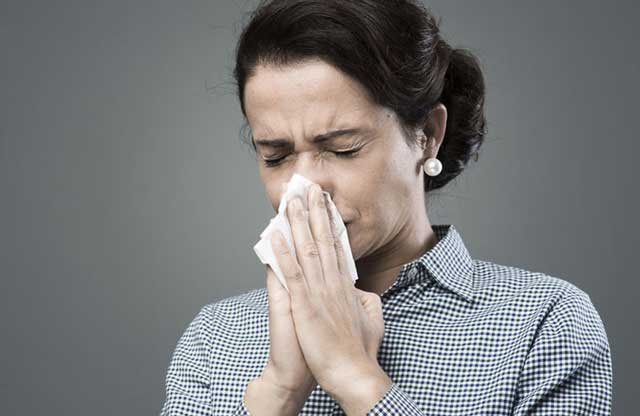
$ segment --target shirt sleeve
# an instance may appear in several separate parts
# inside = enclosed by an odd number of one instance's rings
[[[610,349],[603,323],[588,294],[579,289],[568,292],[554,305],[538,327],[538,331],[523,365],[517,385],[517,399],[514,409],[513,415],[610,415],[612,395],[612,370]]]
[[[375,406],[367,412],[367,416],[389,416],[393,415],[414,416],[425,416],[425,414],[419,409],[417,405],[396,383],[392,383],[392,385],[379,402],[375,404]]]
[[[244,402],[244,400],[242,400],[237,407],[232,415],[235,416],[251,416]]]
[[[212,416],[213,412],[211,400],[211,377],[210,366],[211,340],[213,317],[213,305],[211,304],[203,307],[188,326],[178,342],[170,362],[165,381],[166,398],[159,416]],[[250,415],[241,399],[231,415],[236,416],[250,416]]]

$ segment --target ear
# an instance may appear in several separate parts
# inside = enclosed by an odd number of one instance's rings
[[[440,101],[429,113],[424,130],[423,130],[427,136],[427,146],[425,149],[425,157],[435,157],[437,154],[445,135],[447,119],[447,109]]]

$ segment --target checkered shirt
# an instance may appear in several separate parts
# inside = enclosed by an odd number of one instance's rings
[[[396,281],[381,295],[385,332],[379,351],[378,362],[393,382],[384,396],[368,411],[368,415],[611,415],[612,371],[610,348],[603,323],[588,294],[567,281],[541,273],[471,258],[455,226],[446,223],[431,226],[438,238],[437,244],[414,261],[403,265]],[[268,299],[265,287],[205,305],[197,314],[178,341],[166,374],[166,397],[160,416],[197,415],[250,415],[243,400],[247,383],[261,374],[269,356]],[[345,415],[338,403],[318,385],[305,403],[299,415]]]

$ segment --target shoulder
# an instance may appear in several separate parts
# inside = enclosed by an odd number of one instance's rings
[[[581,328],[606,340],[606,335],[601,318],[588,293],[577,285],[564,278],[513,266],[498,264],[484,260],[475,260],[474,287],[476,297],[484,306],[492,308],[503,308],[509,311],[511,317],[519,316],[536,322],[538,326],[544,326],[558,330],[571,327],[575,330]]]
[[[197,324],[199,328],[209,334],[227,334],[231,336],[235,333],[242,331],[253,324],[263,323],[268,321],[268,298],[266,288],[258,288],[247,292],[225,298],[202,306],[194,319],[193,323]]]
[[[254,312],[259,313],[267,310],[267,292],[265,287],[255,289],[236,295],[221,299],[203,306],[203,309],[207,309],[218,313],[241,312]]]
[[[563,298],[580,298],[590,300],[589,295],[582,289],[567,279],[537,271],[530,270],[514,266],[499,264],[486,260],[474,259],[474,289],[481,300],[502,302],[506,300],[516,298],[526,302],[539,301],[557,301]]]

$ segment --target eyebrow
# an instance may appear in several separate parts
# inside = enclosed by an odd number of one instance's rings
[[[359,128],[351,128],[347,129],[341,129],[318,135],[312,138],[312,143],[320,144],[340,136],[352,135],[357,134],[364,133],[364,130]],[[275,148],[281,148],[290,147],[292,144],[290,140],[285,138],[277,138],[273,139],[260,139],[254,140],[255,145],[260,145],[267,146]]]

